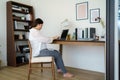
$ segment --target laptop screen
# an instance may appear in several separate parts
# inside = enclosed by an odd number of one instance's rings
[[[66,39],[69,29],[64,29],[66,30],[63,30],[61,35],[60,40],[66,40]]]

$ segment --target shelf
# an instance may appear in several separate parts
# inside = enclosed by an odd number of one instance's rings
[[[14,31],[22,31],[29,32],[29,29],[14,29]]]
[[[24,20],[13,18],[14,21],[25,22],[31,22],[33,21],[25,20]]]
[[[24,65],[29,63],[30,62],[25,62],[23,63],[16,63],[18,67],[19,66]]]
[[[25,4],[17,2],[11,1],[9,1],[11,4],[20,6],[25,7],[32,8],[32,6],[30,5]]]
[[[15,39],[15,41],[28,41],[28,39]]]
[[[12,9],[13,12],[24,14],[30,14],[28,13],[23,11],[15,10]]]

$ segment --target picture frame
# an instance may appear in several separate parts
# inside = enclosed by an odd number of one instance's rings
[[[77,3],[76,6],[76,20],[83,20],[88,19],[88,2],[83,2],[81,3]]]
[[[100,8],[95,8],[97,9],[90,9],[90,23],[99,23],[100,21],[99,17],[100,19]]]

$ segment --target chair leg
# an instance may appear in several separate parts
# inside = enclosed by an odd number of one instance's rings
[[[31,69],[29,69],[28,76],[28,80],[30,80],[30,77]]]
[[[43,66],[43,63],[41,63],[41,72],[43,72],[43,68],[42,70]]]
[[[55,80],[55,71],[54,62],[53,60],[51,64],[52,70],[52,74],[53,80]]]
[[[30,80],[30,76],[31,70],[31,63],[29,63],[29,67],[28,76],[28,80]]]

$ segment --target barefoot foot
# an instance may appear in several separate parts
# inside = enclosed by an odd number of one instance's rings
[[[63,73],[63,77],[69,78],[73,77],[73,74],[69,73],[65,73],[64,75]]]
[[[60,69],[57,70],[58,73],[62,73],[62,70]]]

